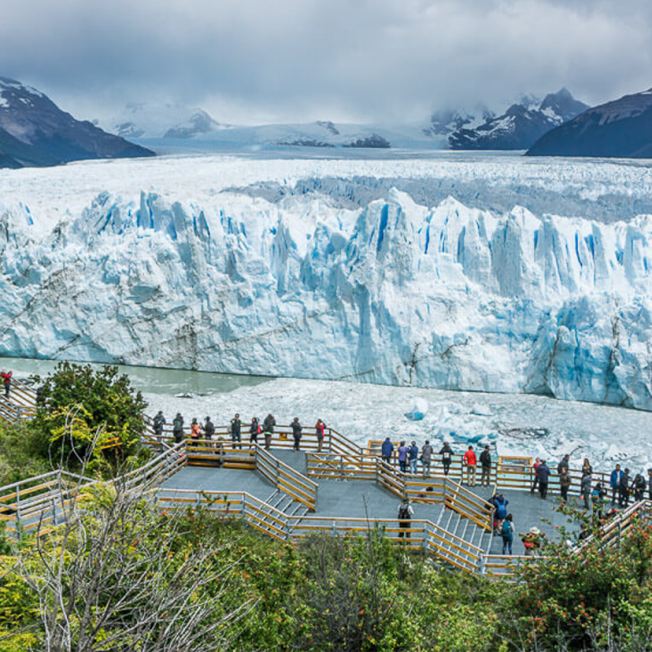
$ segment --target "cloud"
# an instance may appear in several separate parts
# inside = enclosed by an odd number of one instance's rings
[[[70,110],[83,108],[86,115],[112,112],[128,101],[173,101],[212,108],[216,118],[231,121],[333,118],[391,120],[418,119],[435,106],[483,101],[497,105],[526,92],[546,92],[566,85],[579,97],[592,104],[650,86],[652,5],[642,0],[427,0],[190,0],[113,0],[104,4],[79,0],[25,0],[4,8],[0,27],[0,74],[17,77],[43,89]]]

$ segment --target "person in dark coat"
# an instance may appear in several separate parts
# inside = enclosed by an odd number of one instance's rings
[[[540,497],[545,500],[547,496],[548,485],[549,481],[549,477],[551,472],[545,460],[542,460],[537,468],[536,472],[538,481]]]
[[[621,478],[619,486],[619,507],[623,508],[628,506],[629,502],[631,480],[629,474],[630,473],[628,468],[626,468]]]
[[[166,420],[161,410],[155,415],[153,421],[153,427],[156,437],[160,439],[163,435],[163,431]]]
[[[295,417],[291,425],[293,434],[294,441],[293,450],[298,451],[300,450],[300,442],[302,434],[302,427],[299,421],[298,417]]]
[[[491,464],[492,462],[490,450],[490,445],[487,444],[484,449],[480,455],[481,468],[482,470],[480,482],[480,486],[489,486],[490,484]]]
[[[651,500],[652,502],[652,469],[648,469],[648,482],[647,480],[648,488],[648,494],[649,500]]]
[[[615,469],[611,472],[610,479],[610,485],[612,489],[612,505],[615,505],[616,501],[616,496],[620,497],[620,485],[622,478],[624,474],[621,468],[620,464],[616,464]]]
[[[568,498],[568,492],[571,485],[571,477],[567,469],[563,468],[561,474],[560,472],[559,478],[561,497],[564,502],[567,502]]]
[[[205,439],[211,440],[215,432],[215,428],[210,418],[210,416],[206,416],[205,421],[203,428],[204,434]]]
[[[592,475],[588,473],[584,473],[582,476],[580,486],[581,492],[584,502],[585,508],[590,511],[591,508],[591,503],[592,481]]]
[[[646,486],[646,482],[641,473],[637,473],[634,479],[632,487],[635,501],[642,501],[645,493]]]
[[[439,453],[442,457],[442,462],[444,473],[447,476],[449,472],[452,461],[453,452],[448,442],[444,442],[444,443]]]
[[[250,428],[250,442],[257,443],[258,439],[258,435],[263,431],[259,423],[259,419],[257,417],[253,417]]]
[[[234,449],[235,448],[242,448],[241,439],[241,433],[242,423],[240,417],[237,412],[234,417],[231,421],[231,436]]]
[[[177,413],[177,414],[173,422],[173,434],[175,443],[180,443],[184,438],[184,420],[181,413]]]
[[[386,437],[386,438],[382,444],[381,449],[381,454],[382,460],[390,465],[392,456],[394,450],[394,446],[390,439],[390,437]]]
[[[265,440],[265,449],[268,450],[271,448],[271,444],[274,430],[276,423],[275,419],[271,413],[268,414],[263,423],[263,432]]]
[[[567,453],[559,463],[557,468],[557,472],[559,476],[561,476],[564,469],[565,469],[566,473],[568,474],[570,470],[569,467],[570,457]]]

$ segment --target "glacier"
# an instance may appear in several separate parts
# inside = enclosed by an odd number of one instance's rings
[[[74,164],[63,169],[5,172],[0,175],[0,283],[0,355],[107,362],[247,374],[358,381],[392,385],[542,395],[652,410],[650,351],[652,296],[652,215],[622,211],[622,220],[595,207],[613,197],[643,205],[652,198],[650,168],[609,163],[524,163],[511,158],[498,159],[261,161],[234,157],[168,158],[155,161]],[[417,203],[412,195],[382,182],[388,179],[443,183],[451,195],[432,204]],[[553,214],[564,195],[581,196],[588,216]],[[475,179],[480,189],[490,187],[512,207],[492,208],[472,191]],[[548,213],[526,208],[529,191],[544,205],[541,193],[555,193]],[[379,186],[370,201],[356,201],[356,178]],[[262,184],[279,184],[286,190],[271,200],[252,191]],[[331,188],[338,178],[351,202],[334,201]],[[292,192],[304,184],[311,192]],[[320,191],[320,179],[332,179]]]

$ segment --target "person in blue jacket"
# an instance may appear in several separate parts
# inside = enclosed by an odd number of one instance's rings
[[[414,440],[409,448],[409,463],[410,473],[417,474],[418,472],[417,468],[418,464],[419,448]]]
[[[383,443],[381,448],[381,452],[382,460],[388,464],[392,463],[391,462],[391,458],[394,450],[394,447],[389,437],[386,437]]]
[[[495,515],[495,529],[497,533],[501,532],[502,523],[505,519],[507,515],[507,506],[509,502],[502,494],[499,494],[494,497],[492,501],[496,508]]]
[[[612,489],[612,505],[615,505],[616,497],[619,492],[620,485],[623,475],[620,464],[616,464],[615,469],[611,472],[610,481],[610,485]]]

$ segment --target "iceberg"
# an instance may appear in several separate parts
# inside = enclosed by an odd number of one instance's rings
[[[0,177],[1,355],[108,362],[246,374],[358,381],[391,385],[497,392],[522,392],[652,410],[650,362],[652,325],[652,215],[612,221],[534,213],[518,204],[507,211],[476,207],[471,197],[448,197],[428,207],[395,187],[359,206],[346,207],[329,202],[329,194],[287,194],[276,202],[227,188],[245,164],[240,159],[211,167],[213,177],[224,171],[224,179],[197,191],[172,183],[160,188],[148,175],[155,165],[172,176],[183,164],[171,159],[112,168],[134,172],[132,176],[105,183],[108,189],[90,193],[90,172],[108,175],[97,163],[90,171],[82,165],[51,174],[52,206],[38,184],[47,172]],[[330,169],[346,168],[343,179],[359,170],[351,162],[319,162]],[[288,182],[291,187],[312,163],[303,160]],[[560,192],[558,170],[548,180]],[[197,173],[209,179],[208,169],[196,162]],[[408,162],[404,174],[415,176],[415,162]],[[265,162],[265,177],[272,179],[272,162]],[[55,184],[67,178],[65,190]]]

